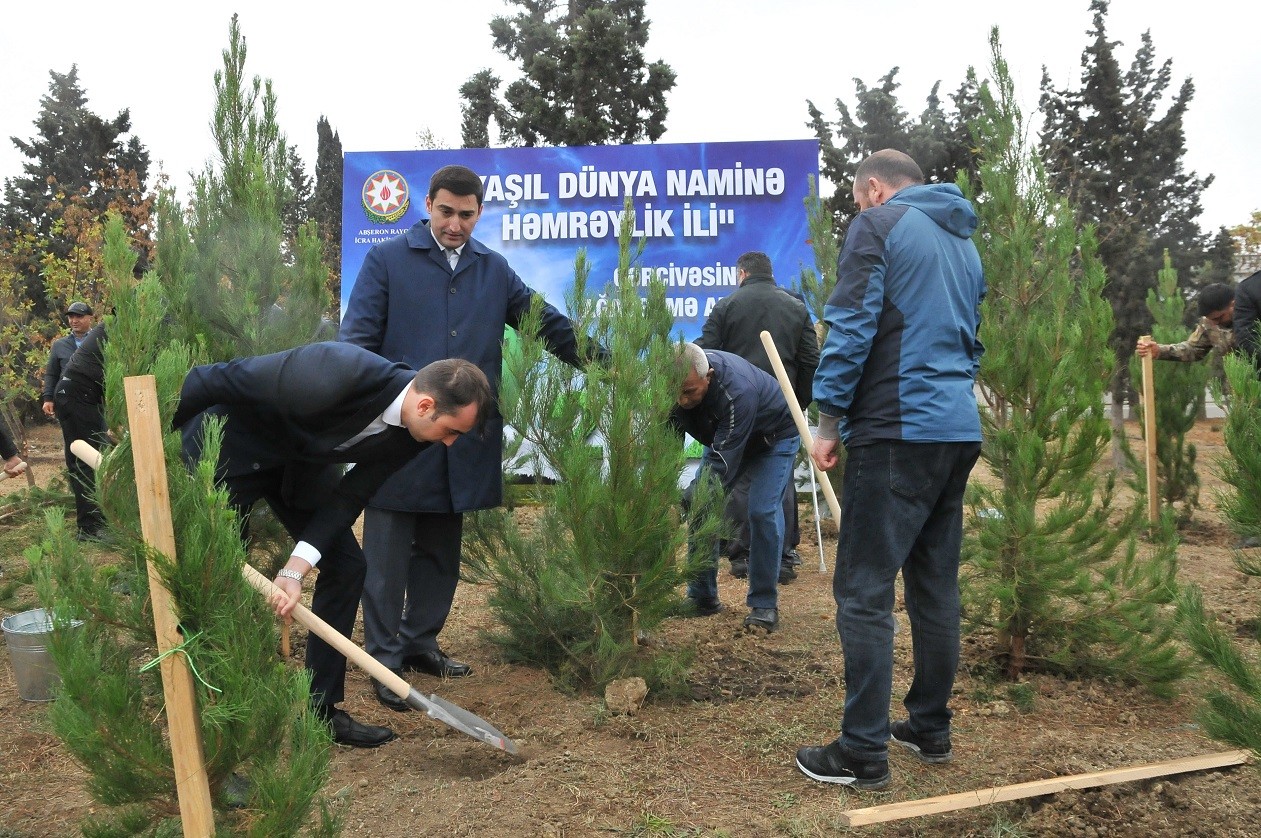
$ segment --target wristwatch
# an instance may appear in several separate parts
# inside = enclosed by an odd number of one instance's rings
[[[286,568],[282,568],[277,573],[277,578],[288,578],[296,580],[300,582],[304,579],[304,575],[297,571]]]

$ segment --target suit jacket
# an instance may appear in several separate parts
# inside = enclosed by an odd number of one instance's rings
[[[336,448],[358,434],[384,411],[413,379],[416,371],[349,344],[326,341],[272,354],[195,367],[186,377],[172,425],[183,430],[185,458],[199,458],[202,444],[201,424],[206,415],[224,416],[225,426],[218,467],[220,477],[231,487],[233,479],[271,469],[282,469],[282,497],[294,507],[315,511],[306,531],[294,535],[324,552],[338,533],[351,527],[374,492],[391,475],[432,443],[415,441],[405,429],[391,428],[340,451]],[[328,464],[356,462],[356,466],[344,475]]]
[[[518,328],[535,295],[500,255],[470,237],[453,272],[425,220],[400,236],[373,247],[366,258],[343,314],[340,339],[417,368],[442,358],[463,358],[480,366],[497,395],[502,363],[502,343],[505,327]],[[489,417],[481,439],[467,434],[450,446],[433,446],[386,482],[370,502],[372,507],[405,512],[461,512],[497,506],[502,502],[502,417],[496,409]],[[551,305],[544,305],[540,332],[551,352],[566,363],[579,364],[572,322]]]

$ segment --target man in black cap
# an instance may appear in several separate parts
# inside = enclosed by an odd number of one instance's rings
[[[45,416],[58,418],[62,429],[66,463],[75,500],[77,523],[77,536],[80,541],[98,538],[102,533],[103,519],[100,509],[90,497],[95,482],[91,468],[70,452],[70,445],[80,432],[74,424],[62,421],[55,408],[55,393],[69,360],[83,342],[94,324],[93,309],[83,301],[73,301],[64,311],[72,333],[53,342],[43,381],[42,408]]]

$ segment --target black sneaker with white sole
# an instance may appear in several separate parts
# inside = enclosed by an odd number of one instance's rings
[[[825,746],[812,746],[800,748],[796,754],[796,765],[804,774],[817,781],[848,786],[861,790],[877,790],[885,788],[890,783],[890,774],[887,760],[862,760],[854,756],[837,740]]]
[[[944,740],[931,740],[921,737],[912,730],[908,719],[891,723],[890,729],[891,739],[901,745],[913,754],[922,762],[929,764],[939,764],[951,762],[953,756],[950,740],[947,736]]]

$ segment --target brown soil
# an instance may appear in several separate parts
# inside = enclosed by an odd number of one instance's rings
[[[393,714],[371,698],[367,676],[352,670],[345,707],[360,720],[394,726],[401,739],[377,750],[335,749],[328,791],[344,810],[347,835],[520,836],[655,835],[808,836],[844,833],[839,815],[849,809],[1150,763],[1231,749],[1206,737],[1195,722],[1195,709],[1209,675],[1188,679],[1180,697],[1168,703],[1116,684],[1035,676],[1018,688],[983,675],[977,644],[967,642],[955,696],[954,763],[926,767],[899,751],[890,752],[894,781],[885,793],[855,793],[813,782],[793,768],[794,749],[835,738],[842,701],[842,658],[834,626],[830,571],[836,538],[825,529],[828,573],[821,573],[809,505],[803,505],[803,574],[781,591],[781,630],[768,637],[743,634],[743,584],[723,572],[719,586],[728,610],[710,619],[670,620],[652,642],[697,650],[689,702],[649,701],[635,716],[609,716],[600,697],[564,695],[540,671],[508,664],[479,636],[492,622],[483,586],[462,585],[443,638],[446,650],[475,667],[474,677],[445,682],[415,675],[412,682],[487,718],[521,745],[518,758],[495,750],[415,713]],[[1136,836],[1249,836],[1261,834],[1261,789],[1254,767],[1248,766],[1075,791],[861,828],[874,835]],[[7,654],[0,657],[0,838],[70,835],[94,806],[84,787],[84,774],[45,725],[46,706],[18,699]],[[1215,511],[1216,478],[1202,467],[1203,505],[1181,548],[1181,578],[1202,585],[1207,603],[1238,630],[1244,648],[1256,650],[1247,633],[1261,611],[1261,582],[1234,569],[1231,534]],[[33,435],[44,453],[32,457],[41,483],[57,471],[61,440],[48,426]],[[1205,465],[1222,454],[1221,421],[1206,421],[1193,432]],[[898,633],[895,703],[910,679],[907,631]],[[24,545],[11,543],[0,529],[0,566],[11,568]],[[5,481],[0,492],[20,488],[21,481]]]

